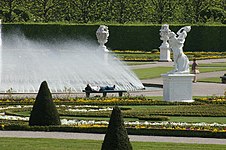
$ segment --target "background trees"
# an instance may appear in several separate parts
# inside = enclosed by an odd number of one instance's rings
[[[4,22],[61,22],[84,23],[106,22],[113,23],[132,23],[136,22],[147,23],[160,23],[158,24],[167,23],[206,23],[208,22],[225,23],[226,9],[226,0],[107,0],[66,0],[68,1],[62,0],[0,0],[0,18],[2,18]]]
[[[25,22],[29,20],[30,19],[29,16],[28,12],[25,5],[26,4],[26,0],[1,0],[0,3],[0,18],[3,18],[5,22],[16,22],[25,21]]]

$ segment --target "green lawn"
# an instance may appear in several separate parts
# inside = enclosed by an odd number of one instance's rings
[[[219,77],[212,77],[210,78],[206,78],[198,79],[198,82],[203,82],[216,83],[221,83],[221,78]]]
[[[172,67],[152,67],[154,68],[149,68],[135,69],[133,70],[140,80],[141,79],[147,79],[161,77],[161,74],[164,74],[172,70],[174,68]]]
[[[226,109],[225,105],[205,104],[207,105],[145,105],[123,106],[119,106],[125,108],[131,108],[128,110],[122,110],[124,116],[124,120],[127,121],[137,121],[139,116],[147,116],[151,115],[151,116],[155,115],[160,116],[169,116],[171,122],[203,122],[212,123],[216,122],[221,123],[226,123]],[[60,114],[64,114],[61,117],[62,120],[64,118],[69,119],[90,120],[109,120],[110,111],[102,112],[70,112],[69,114],[65,114],[64,110],[59,109]],[[29,116],[30,112],[26,110],[24,112],[21,108],[21,112],[19,112],[7,111],[16,115],[21,116]]]
[[[180,117],[170,116],[170,120],[168,121],[173,122],[200,122],[211,123],[215,123],[213,122],[219,123],[226,124],[226,117]]]
[[[21,138],[0,138],[0,149],[3,150],[100,150],[101,148],[102,141],[91,140],[87,140],[59,139],[41,139]],[[206,144],[195,144],[173,143],[151,142],[132,142],[133,149],[136,150],[192,150],[190,149],[197,150],[222,150],[226,149],[226,145]]]
[[[200,73],[211,72],[222,71],[226,71],[226,66],[225,68],[223,67],[199,67]]]
[[[139,79],[146,79],[157,78],[161,77],[161,74],[164,74],[174,69],[172,68],[174,67],[154,67],[152,68],[147,68],[137,69],[133,69],[134,73],[138,76]],[[226,67],[199,67],[200,72],[202,73],[209,72],[222,71],[226,71]]]
[[[204,64],[198,64],[198,67],[226,67],[226,63],[225,63],[221,62],[223,63],[218,63]]]

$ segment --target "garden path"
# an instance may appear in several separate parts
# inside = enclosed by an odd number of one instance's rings
[[[27,138],[45,138],[64,139],[75,139],[94,140],[103,140],[105,135],[105,134],[82,133],[78,133],[58,132],[51,132],[23,131],[0,131],[0,137],[8,137]],[[205,144],[221,144],[225,145],[226,143],[226,139],[207,138],[189,137],[176,137],[164,136],[143,136],[133,135],[129,135],[130,141],[149,142],[161,142],[180,143],[186,143]]]
[[[223,95],[226,90],[226,84],[216,83],[212,83],[196,82],[198,83],[193,83],[193,87],[192,92],[193,90],[193,96],[206,96]],[[136,96],[140,95],[149,96],[162,96],[163,94],[163,89],[161,88],[157,89],[154,89],[150,91],[148,91],[130,92],[130,95]],[[138,65],[130,66],[131,69],[147,68],[163,66],[173,66],[173,62],[156,62],[154,63],[142,65]],[[197,75],[197,77],[198,79],[211,77],[219,77],[226,73],[225,71],[216,71],[218,72],[213,72],[201,73]],[[205,60],[198,60],[197,62],[200,64],[204,64],[219,63],[226,62],[226,59],[209,59]],[[142,83],[146,83],[158,85],[163,85],[163,81],[162,78],[153,78],[155,79],[150,79],[142,80]]]
[[[149,64],[138,65],[130,66],[131,69],[135,69],[146,68],[157,67],[161,66],[168,67],[173,67],[173,62],[153,62]],[[226,63],[226,59],[207,59],[203,60],[197,60],[197,63],[200,64],[204,64],[219,63]],[[192,61],[190,61],[190,64],[192,64]]]

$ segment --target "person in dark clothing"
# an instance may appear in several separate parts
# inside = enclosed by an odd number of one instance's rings
[[[196,59],[193,59],[192,69],[192,73],[195,75],[193,81],[194,83],[197,82],[197,78],[196,74],[200,73],[199,72],[198,67],[197,69],[198,65],[196,61]]]

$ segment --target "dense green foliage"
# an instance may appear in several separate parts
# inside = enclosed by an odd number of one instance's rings
[[[131,22],[142,23],[157,23],[161,24],[165,22],[172,23],[199,23],[214,22],[225,23],[225,6],[226,8],[225,0],[170,0],[172,1],[166,0],[107,0],[109,1],[101,0],[31,0],[0,0],[0,17],[6,22],[67,22],[71,23],[72,22],[77,23],[102,22],[131,23]]]
[[[58,42],[63,40],[67,41],[67,39],[74,40],[88,40],[97,42],[95,33],[99,26],[97,25],[71,25],[49,24],[5,24],[2,29],[3,37],[3,44],[5,39],[7,41],[7,37],[19,30],[26,38],[34,40],[42,41],[46,41],[49,43],[54,42]],[[119,50],[145,50],[150,51],[154,49],[158,49],[162,42],[160,39],[159,30],[161,27],[161,25],[124,25],[109,25],[110,34],[108,42],[106,45],[110,50],[114,49]],[[189,33],[184,46],[184,51],[226,51],[226,44],[225,40],[226,30],[226,26],[192,26],[192,30]],[[173,25],[169,28],[175,32],[179,30],[183,25]]]
[[[124,125],[124,122],[121,111],[118,106],[114,107],[112,112],[106,134],[102,145],[102,150],[132,150],[132,146],[131,146],[127,132],[127,131]]]
[[[42,126],[55,125],[59,125],[61,124],[58,112],[57,111],[55,104],[53,103],[52,96],[50,92],[46,81],[43,81],[41,85],[35,102],[32,109],[29,121],[29,125],[32,126]]]

